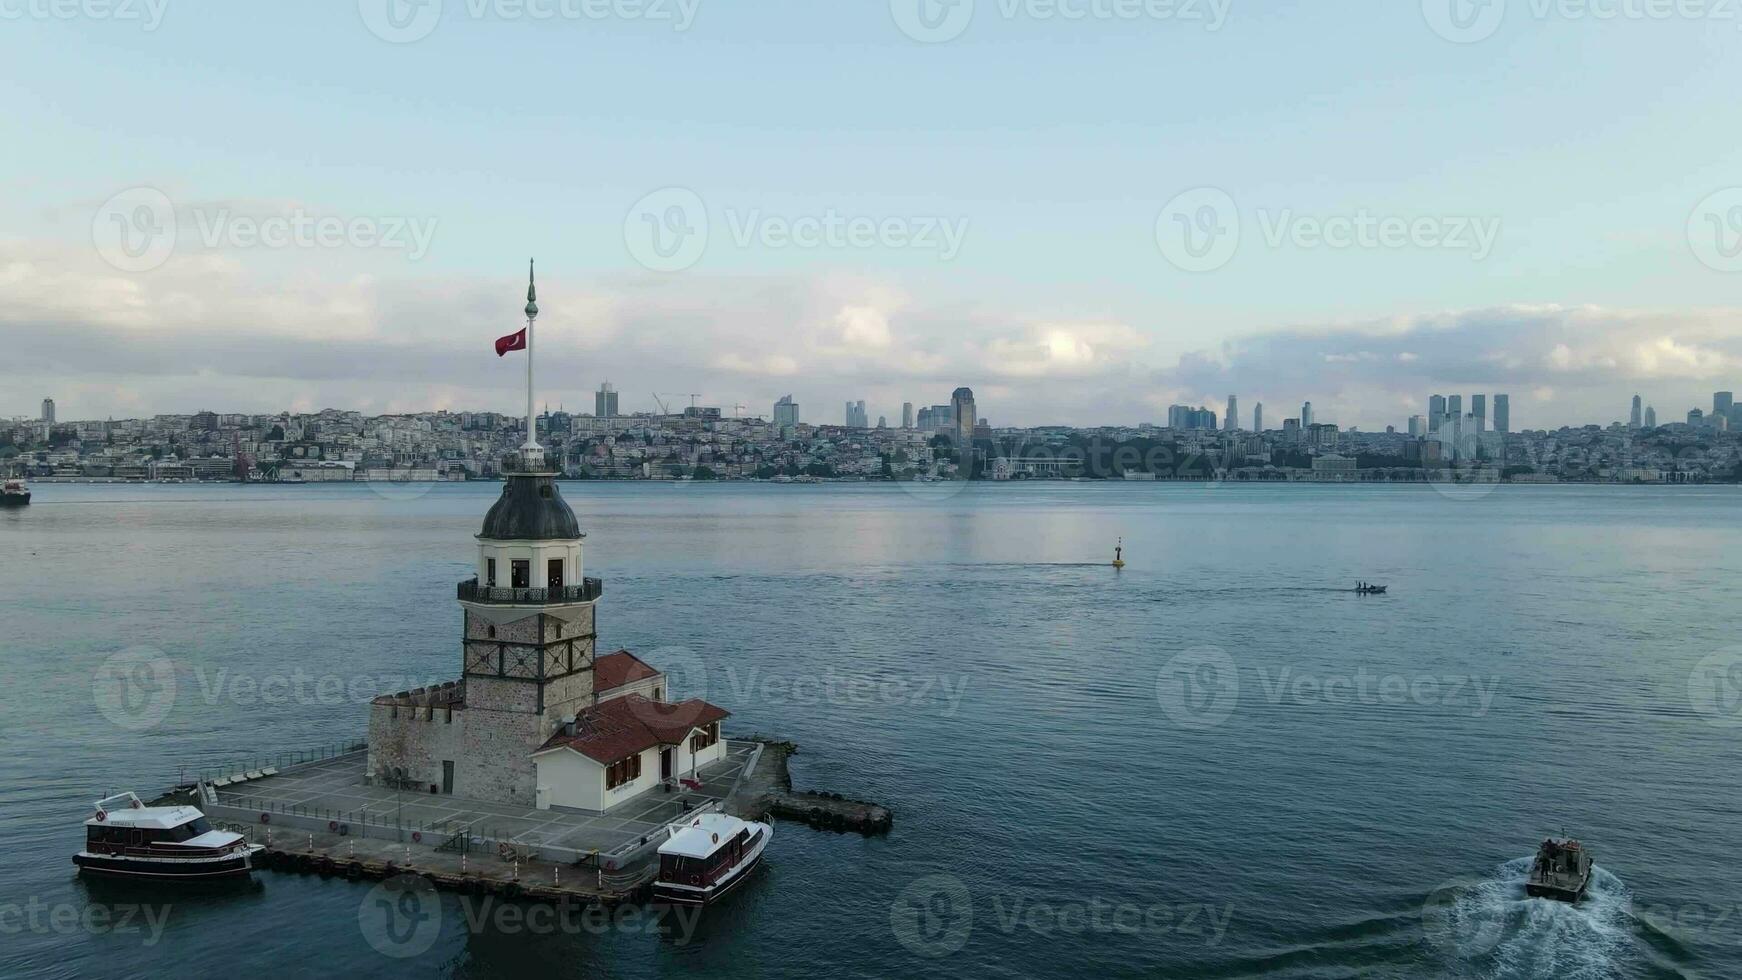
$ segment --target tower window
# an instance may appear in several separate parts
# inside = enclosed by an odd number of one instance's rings
[[[492,588],[496,586],[497,577],[496,570],[496,559],[489,557],[486,561],[486,586]]]
[[[511,587],[517,589],[525,589],[530,587],[530,560],[511,560]]]

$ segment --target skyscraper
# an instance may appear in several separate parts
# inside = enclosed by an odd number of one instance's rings
[[[773,409],[773,423],[777,430],[781,431],[783,435],[790,435],[790,430],[794,429],[799,423],[799,406],[793,399],[791,394],[784,396],[775,403]]]
[[[902,428],[908,430],[913,429],[915,423],[914,410],[914,406],[912,402],[904,402],[902,408]]]
[[[611,383],[606,382],[601,384],[595,395],[595,410],[594,415],[599,418],[614,418],[619,416],[619,394]]]
[[[1493,431],[1500,433],[1510,433],[1509,403],[1509,394],[1495,394],[1493,409]]]
[[[1414,415],[1409,418],[1408,423],[1408,434],[1412,437],[1422,437],[1428,433],[1426,418],[1420,415]]]
[[[1643,423],[1642,408],[1642,398],[1637,394],[1632,398],[1630,420],[1630,427],[1634,429],[1638,429],[1642,427]]]
[[[1182,430],[1215,430],[1218,426],[1215,412],[1203,407],[1193,407],[1189,405],[1175,405],[1170,407],[1168,417],[1168,428]]]
[[[1314,423],[1312,404],[1309,400],[1303,403],[1300,421],[1302,428],[1305,429],[1310,428]]]
[[[1430,397],[1427,416],[1429,432],[1437,432],[1447,412],[1446,398],[1442,395],[1436,394]]]
[[[1713,415],[1723,417],[1727,420],[1734,403],[1733,393],[1728,391],[1715,392],[1713,399]]]
[[[1474,421],[1474,431],[1478,433],[1486,431],[1487,421],[1487,396],[1483,394],[1472,394],[1471,399],[1471,415]]]
[[[1253,431],[1260,434],[1264,433],[1263,412],[1263,402],[1255,403],[1253,423]]]
[[[1461,420],[1464,414],[1461,395],[1451,395],[1446,397],[1446,414],[1451,417]]]
[[[56,419],[55,412],[55,401],[51,398],[44,398],[41,404],[41,421],[51,425],[55,423]]]
[[[954,434],[958,445],[964,447],[972,445],[974,428],[977,420],[975,399],[971,389],[964,386],[953,391],[951,404],[956,430]]]
[[[1224,421],[1224,427],[1226,431],[1233,432],[1238,430],[1238,404],[1236,395],[1230,394],[1227,401],[1226,415]]]
[[[1657,428],[1657,415],[1654,406],[1647,406],[1644,413],[1643,424],[1645,428]]]
[[[846,402],[844,425],[849,428],[868,428],[869,424],[865,400],[860,400],[856,402],[850,401]]]

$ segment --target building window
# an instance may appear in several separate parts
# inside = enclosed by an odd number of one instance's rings
[[[719,741],[719,724],[716,722],[696,731],[691,737],[690,748],[692,754],[713,746]]]
[[[486,586],[492,588],[496,586],[497,579],[496,566],[496,559],[489,557],[486,561]]]
[[[564,561],[561,557],[547,560],[547,575],[548,587],[552,589],[561,589],[564,584]]]
[[[607,789],[615,789],[622,785],[634,782],[641,774],[641,754],[637,754],[614,763],[607,767],[606,780]]]
[[[522,589],[530,588],[530,560],[511,560],[511,588]]]

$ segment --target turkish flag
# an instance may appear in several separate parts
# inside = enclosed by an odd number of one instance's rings
[[[527,332],[524,328],[516,333],[499,338],[495,343],[495,350],[499,357],[509,352],[526,349]]]

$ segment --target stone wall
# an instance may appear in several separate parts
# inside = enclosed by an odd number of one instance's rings
[[[442,786],[444,760],[456,762],[456,794],[459,790],[457,774],[465,747],[466,708],[461,707],[420,705],[397,703],[391,697],[379,699],[370,706],[368,736],[367,774],[371,783],[388,784],[396,772],[403,772],[405,779],[427,791],[428,786]]]

